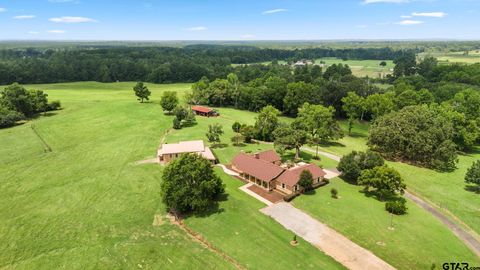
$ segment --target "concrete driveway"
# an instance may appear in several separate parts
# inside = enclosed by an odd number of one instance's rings
[[[376,256],[371,252],[361,247],[327,226],[286,202],[280,202],[259,210],[263,213],[271,217],[289,230],[293,232],[321,250],[349,269],[360,270],[385,270],[396,269]]]

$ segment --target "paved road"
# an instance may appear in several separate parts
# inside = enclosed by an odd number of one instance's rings
[[[459,238],[475,253],[480,257],[480,241],[471,234],[463,229],[456,223],[452,221],[442,213],[432,206],[427,202],[420,198],[406,191],[405,196],[427,211],[429,212],[444,224]]]
[[[358,270],[383,270],[396,269],[376,256],[371,252],[361,247],[337,232],[288,203],[284,202],[280,202],[259,210],[263,213],[271,217],[289,230],[293,232],[321,250],[349,269]]]
[[[321,151],[319,149],[318,154],[326,157],[336,161],[339,162],[341,158],[341,157],[327,152]],[[317,153],[315,152],[317,151],[309,147],[305,147],[305,146],[300,149],[306,151],[313,153]]]

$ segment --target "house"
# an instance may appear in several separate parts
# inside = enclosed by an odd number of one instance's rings
[[[253,155],[249,155],[244,153],[239,153],[232,161],[232,169],[238,172],[242,178],[251,182],[255,183],[255,184],[268,190],[273,190],[276,186],[274,180],[285,170],[277,165],[267,161],[258,158]]]
[[[312,65],[313,63],[313,61],[305,59],[302,59],[298,61],[293,64],[294,67],[301,67],[309,65]]]
[[[291,168],[287,168],[282,166],[279,155],[273,150],[257,153],[251,155],[243,153],[238,154],[232,161],[231,168],[238,173],[242,178],[259,186],[269,191],[274,190],[280,191],[283,193],[290,194],[302,191],[302,188],[298,183],[300,178],[300,174],[305,170],[310,171],[313,177],[313,185],[319,184],[323,181],[326,174],[321,168],[313,164],[299,164]]]
[[[197,115],[205,116],[209,117],[213,116],[217,116],[219,115],[214,109],[202,106],[195,105],[191,107],[192,111]]]
[[[183,141],[178,143],[172,144],[163,144],[161,148],[158,149],[157,153],[158,161],[161,163],[167,163],[178,158],[181,154],[188,153],[195,153],[200,155],[213,163],[216,163],[216,159],[210,148],[204,145],[203,141],[200,140],[196,141]]]
[[[277,154],[275,150],[267,150],[269,151],[258,152],[260,153],[255,153],[254,156],[255,158],[263,160],[280,166],[281,164],[281,157]]]
[[[277,189],[285,193],[290,194],[296,192],[301,191],[302,188],[298,184],[300,178],[300,174],[305,170],[309,171],[313,177],[313,185],[318,184],[323,181],[326,174],[321,168],[313,164],[304,164],[285,170],[276,180],[276,189]]]

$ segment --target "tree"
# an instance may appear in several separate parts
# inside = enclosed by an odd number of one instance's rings
[[[261,110],[256,118],[255,128],[257,131],[258,139],[265,141],[273,141],[273,131],[277,128],[278,124],[278,116],[280,115],[280,111],[270,105],[268,105]]]
[[[23,114],[13,110],[11,110],[0,105],[0,128],[13,126],[16,122],[23,119],[24,115]]]
[[[257,133],[256,129],[253,126],[249,125],[242,125],[240,132],[244,139],[244,142],[247,143],[251,143],[252,139],[255,138],[255,137]]]
[[[385,166],[379,166],[372,169],[368,169],[363,171],[358,179],[358,184],[364,186],[367,191],[372,188],[380,195],[380,199],[384,199],[386,195],[393,195],[397,193],[403,194],[406,186],[402,178],[399,173],[394,169],[389,167]]]
[[[436,58],[430,56],[426,56],[418,65],[418,73],[423,76],[426,77],[430,77],[433,75],[434,71],[438,64],[438,62]]]
[[[187,108],[187,113],[184,119],[184,122],[185,126],[192,126],[196,124],[196,117],[192,110],[188,109]]]
[[[274,143],[275,147],[280,151],[278,152],[283,152],[286,150],[290,150],[295,149],[295,159],[300,159],[300,149],[307,141],[307,134],[305,130],[292,128],[292,126],[282,124],[272,133],[275,139]]]
[[[240,95],[239,90],[240,92],[240,83],[237,75],[233,73],[231,73],[227,75],[228,86],[230,87],[230,91],[232,94],[234,102],[234,106],[237,107],[238,107],[238,100]]]
[[[208,130],[208,131],[206,134],[206,136],[209,142],[214,144],[218,144],[222,141],[221,140],[220,136],[224,133],[223,130],[222,126],[219,124],[212,124],[214,125],[209,125]]]
[[[477,185],[477,188],[480,188],[480,160],[477,160],[471,164],[473,165],[468,169],[466,174],[465,176],[465,180],[468,184],[469,183]]]
[[[397,215],[401,215],[405,214],[407,210],[406,201],[404,198],[399,198],[399,199],[392,201],[390,201],[386,202],[385,207],[386,210],[390,213]]]
[[[319,99],[317,97],[314,85],[308,83],[302,82],[289,83],[287,87],[287,92],[284,98],[283,103],[284,103],[283,107],[285,114],[295,117],[298,112],[298,108],[306,102],[318,103]]]
[[[238,122],[234,122],[232,125],[232,130],[236,133],[240,133],[240,132],[242,125]]]
[[[294,128],[298,129],[301,128],[308,132],[310,140],[310,143],[317,146],[316,157],[318,157],[318,145],[332,140],[336,140],[344,136],[338,123],[334,118],[335,110],[333,107],[325,107],[321,105],[313,105],[306,102],[299,110],[297,119],[293,122]]]
[[[396,104],[398,109],[401,109],[407,106],[417,105],[421,102],[419,102],[420,97],[418,93],[416,91],[412,90],[406,90],[397,95],[395,99],[396,100]]]
[[[174,117],[173,122],[173,128],[176,129],[180,129],[182,128],[181,123],[181,119],[180,121],[178,117]]]
[[[388,158],[396,160],[408,161],[420,165],[444,171],[453,170],[457,161],[456,145],[452,142],[454,135],[453,124],[438,106],[417,105],[419,106],[408,106],[399,111],[384,116],[376,120],[371,126],[369,131],[368,144],[372,149],[378,151]]]
[[[333,187],[330,191],[331,195],[332,198],[337,199],[338,197],[338,190],[334,188]]]
[[[309,191],[313,189],[313,177],[310,171],[306,170],[303,170],[300,174],[298,184],[302,187],[304,191]]]
[[[147,87],[148,86],[145,86],[143,82],[137,82],[133,89],[136,96],[137,96],[137,100],[138,100],[142,103],[146,100],[148,101],[151,94],[151,93]]]
[[[394,76],[398,78],[398,77],[414,75],[416,71],[416,57],[414,53],[409,53],[394,60],[395,67],[394,68],[394,73],[393,71]]]
[[[220,178],[215,174],[211,164],[209,161],[196,154],[182,154],[179,158],[173,161],[165,167],[162,177],[161,186],[161,192],[162,200],[166,205],[169,210],[183,213],[191,211],[198,212],[202,212],[208,209],[220,195],[224,193],[224,186]]]
[[[365,104],[367,109],[370,113],[373,119],[377,118],[390,112],[394,110],[395,109],[395,105],[393,102],[394,98],[393,93],[389,92],[390,93],[380,94],[376,93],[368,96],[366,99]]]
[[[358,178],[363,170],[369,169],[373,169],[375,167],[384,165],[384,159],[377,153],[370,150],[365,151],[367,152],[360,152],[354,151],[342,157],[337,167],[338,170],[342,172],[342,178],[351,182],[356,183]]]
[[[28,117],[32,116],[35,112],[35,109],[31,94],[22,86],[17,83],[15,83],[6,87],[0,94],[0,105],[10,110],[16,111]]]
[[[29,92],[31,97],[33,108],[35,112],[42,112],[46,113],[46,112],[48,109],[48,95],[42,91],[40,90],[33,90]]]
[[[176,92],[172,91],[164,91],[161,98],[160,104],[164,111],[171,112],[176,108],[178,104],[178,100]]]
[[[379,64],[380,66],[385,67],[387,65],[386,61],[381,61]]]
[[[354,123],[357,118],[363,119],[363,115],[366,108],[365,103],[365,99],[361,97],[354,92],[348,92],[347,96],[343,98],[342,99],[343,106],[342,107],[343,111],[347,114],[349,127],[348,130],[348,134],[351,135],[351,131]]]
[[[173,111],[173,113],[179,121],[180,121],[184,120],[187,116],[189,112],[189,109],[185,108],[181,106],[177,106]]]

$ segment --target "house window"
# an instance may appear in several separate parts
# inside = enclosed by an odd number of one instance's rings
[[[285,184],[283,182],[282,185],[281,185],[284,190],[285,188]]]
[[[297,191],[297,185],[294,186],[294,191]]]

